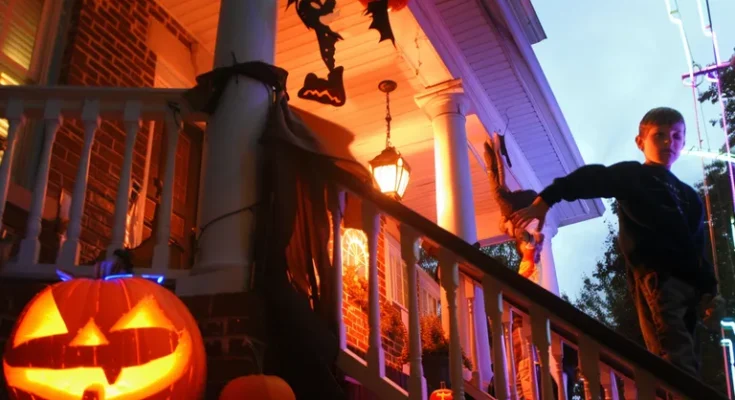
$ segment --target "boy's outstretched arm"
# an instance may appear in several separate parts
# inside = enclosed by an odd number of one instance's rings
[[[555,179],[553,183],[541,192],[532,205],[513,214],[511,220],[515,226],[523,229],[534,219],[539,220],[538,231],[542,228],[546,214],[551,207],[562,200],[571,201],[582,199],[603,198],[610,198],[625,199],[635,188],[636,180],[634,176],[642,164],[635,162],[622,162],[608,167],[596,164],[583,166],[566,176]]]

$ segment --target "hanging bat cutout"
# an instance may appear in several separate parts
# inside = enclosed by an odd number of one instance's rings
[[[345,104],[346,100],[346,95],[344,87],[343,78],[344,67],[340,66],[330,72],[326,80],[318,77],[313,73],[307,74],[302,88],[298,93],[298,97],[303,99],[316,101],[320,103],[339,107]]]
[[[388,8],[388,0],[374,0],[368,4],[364,14],[371,16],[372,22],[368,29],[374,29],[378,31],[380,35],[379,43],[385,40],[391,40],[391,41],[395,47],[395,38],[390,23]]]
[[[335,46],[338,41],[343,40],[342,36],[335,32],[328,26],[321,22],[321,17],[331,14],[335,10],[336,0],[288,0],[287,9],[291,4],[296,4],[297,13],[307,29],[315,31],[322,60],[329,71],[327,80],[320,78],[314,73],[307,74],[304,85],[297,95],[301,98],[315,101],[325,104],[330,104],[337,107],[344,105],[346,98],[343,80],[343,67],[335,67]]]

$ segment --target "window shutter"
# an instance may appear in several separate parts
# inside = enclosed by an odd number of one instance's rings
[[[36,42],[36,32],[41,21],[41,14],[43,11],[43,0],[0,0],[1,4],[5,7],[3,14],[5,16],[2,27],[3,31],[3,35],[2,50],[4,55],[17,64],[26,72],[31,66],[31,58],[33,55],[33,47]]]

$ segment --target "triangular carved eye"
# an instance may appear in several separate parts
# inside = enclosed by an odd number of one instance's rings
[[[118,320],[110,330],[111,332],[128,329],[151,328],[164,328],[173,331],[174,329],[173,325],[153,297],[150,296],[143,299],[132,309]]]
[[[80,330],[70,344],[71,347],[86,346],[97,346],[109,344],[108,340],[96,325],[93,319],[90,319],[88,323]]]
[[[68,333],[68,329],[55,301],[51,287],[48,288],[31,301],[30,307],[21,318],[20,323],[16,331],[13,342],[13,348],[34,339]]]

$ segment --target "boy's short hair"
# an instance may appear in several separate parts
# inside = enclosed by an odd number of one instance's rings
[[[672,108],[666,107],[660,107],[652,109],[646,113],[640,122],[639,127],[639,136],[642,136],[646,130],[645,128],[652,126],[671,125],[678,123],[685,123],[683,115],[678,111]]]

